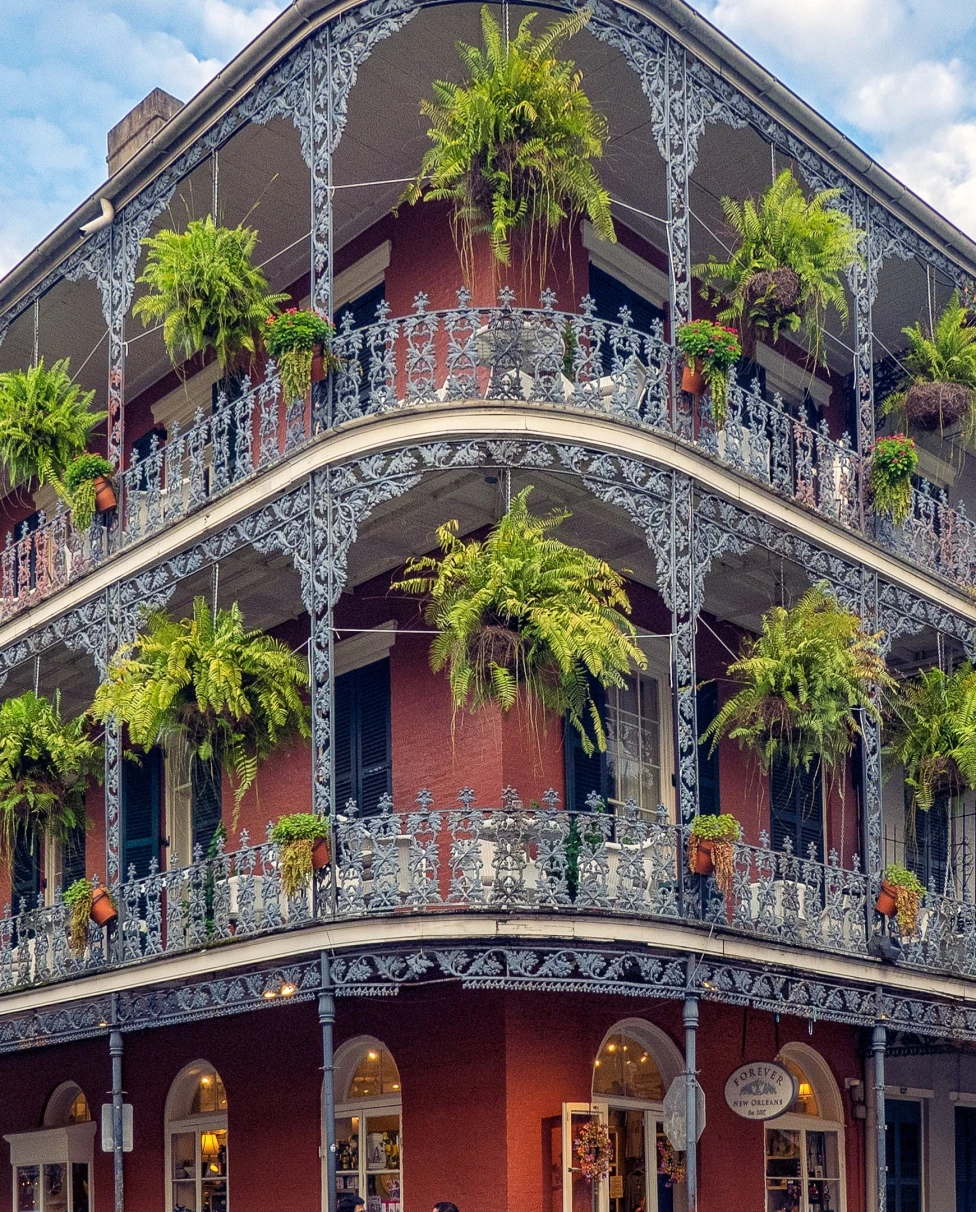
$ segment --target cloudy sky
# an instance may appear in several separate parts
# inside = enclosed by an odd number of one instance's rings
[[[0,0],[0,273],[9,268],[105,179],[105,132],[155,85],[186,101],[287,4],[287,0],[55,0]],[[976,5],[966,0],[693,0],[695,7],[922,196],[975,237],[976,226]]]

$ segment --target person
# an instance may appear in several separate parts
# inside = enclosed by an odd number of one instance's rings
[[[357,1194],[349,1193],[341,1196],[338,1201],[337,1206],[337,1212],[365,1212],[365,1200]]]
[[[458,1208],[453,1202],[447,1201],[440,1201],[434,1205],[433,1212],[459,1212]]]

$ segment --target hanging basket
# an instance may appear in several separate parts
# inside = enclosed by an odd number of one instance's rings
[[[744,297],[747,312],[754,322],[759,321],[771,325],[792,314],[798,314],[801,309],[802,284],[796,272],[787,266],[772,270],[763,270],[753,274],[745,286]]]
[[[924,431],[935,431],[950,428],[964,419],[972,407],[972,390],[963,384],[947,382],[925,382],[913,384],[906,393],[904,405],[907,418],[911,426]]]

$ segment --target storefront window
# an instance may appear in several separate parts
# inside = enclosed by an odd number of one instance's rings
[[[830,1079],[824,1074],[814,1075],[809,1065],[804,1067],[802,1058],[795,1055],[782,1055],[777,1059],[793,1074],[797,1087],[797,1095],[788,1112],[766,1128],[765,1141],[766,1212],[843,1212],[845,1206],[842,1169],[843,1129],[839,1099]]]
[[[169,1212],[228,1212],[229,1189],[227,1099],[223,1082],[214,1068],[204,1062],[197,1062],[184,1070],[173,1084],[167,1104],[167,1152]]]
[[[9,1143],[13,1177],[13,1212],[91,1212],[91,1178],[96,1125],[92,1121],[87,1099],[77,1084],[66,1081],[53,1092],[45,1109],[43,1129],[35,1132],[8,1135],[3,1138]]]
[[[665,1093],[660,1072],[649,1049],[632,1036],[619,1031],[611,1034],[605,1042],[595,1063],[593,1088],[594,1094],[631,1097],[661,1103]]]
[[[337,1056],[336,1161],[336,1186],[338,1195],[356,1193],[366,1201],[367,1212],[401,1212],[401,1086],[399,1072],[391,1054],[378,1040],[361,1040],[345,1045]]]

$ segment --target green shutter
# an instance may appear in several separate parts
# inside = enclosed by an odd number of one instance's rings
[[[595,750],[592,755],[587,755],[583,750],[578,730],[566,719],[563,724],[566,795],[566,806],[573,812],[587,812],[586,800],[594,792],[606,802],[611,796],[611,782],[606,753]],[[592,693],[602,719],[606,722],[606,698],[604,688],[597,683],[593,684]]]
[[[711,743],[699,744],[697,762],[699,803],[699,814],[704,815],[720,815],[720,786],[719,751],[717,747],[712,751]],[[696,696],[697,724],[699,738],[718,713],[718,682],[712,681],[702,684],[698,689]]]
[[[137,761],[128,760],[123,763],[122,772],[122,878],[127,880],[130,866],[135,869],[136,876],[142,878],[148,875],[152,859],[160,860],[160,821],[161,749],[152,748]]]
[[[192,817],[192,842],[194,850],[198,844],[206,857],[222,817],[222,771],[218,761],[205,762],[195,755],[191,761],[190,773]]]
[[[360,815],[377,812],[381,797],[392,792],[391,720],[390,715],[390,660],[386,658],[338,677],[335,684],[334,721],[334,740],[335,799],[337,810],[341,812],[348,799],[356,800]]]
[[[817,859],[822,862],[824,853],[822,780],[819,770],[812,767],[809,772],[791,765],[785,758],[777,758],[772,764],[770,775],[771,802],[770,823],[771,844],[774,850],[783,850],[785,841],[789,837],[795,855],[804,859],[809,857],[809,846],[813,842]]]

